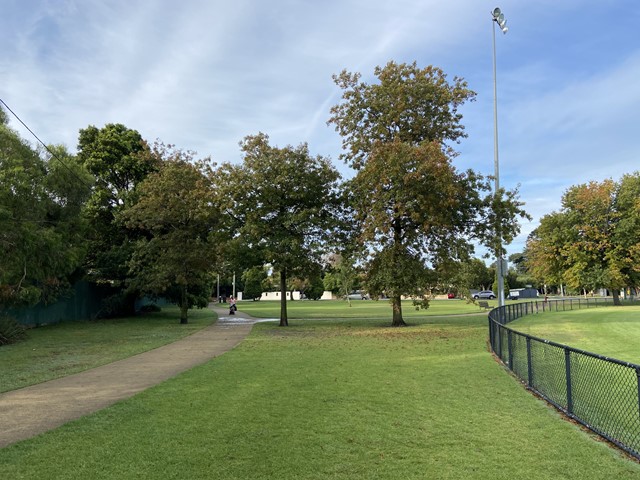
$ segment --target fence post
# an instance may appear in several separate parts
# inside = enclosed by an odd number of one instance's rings
[[[513,331],[509,330],[507,331],[508,349],[508,361],[509,367],[512,371],[514,370],[513,359],[513,354],[512,335]]]
[[[640,412],[640,368],[636,368],[636,372],[638,389],[638,404],[639,414]]]
[[[488,315],[489,331],[489,337],[490,342],[491,350],[495,352],[494,336],[494,332],[493,323],[490,315]]]
[[[565,364],[566,382],[567,404],[567,409],[568,413],[573,414],[573,407],[571,377],[571,365],[570,350],[567,348],[564,349],[565,357]]]
[[[533,389],[533,377],[532,358],[531,345],[531,341],[530,337],[526,337],[527,356],[528,374],[528,386]],[[639,378],[639,390],[640,388],[640,376]]]

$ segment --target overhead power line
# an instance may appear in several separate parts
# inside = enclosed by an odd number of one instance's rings
[[[82,183],[89,188],[93,187],[83,179],[43,142],[26,124],[6,103],[3,99],[0,98],[0,102],[31,134],[45,149],[46,151],[75,177]]]

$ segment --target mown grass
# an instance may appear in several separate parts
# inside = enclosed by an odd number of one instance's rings
[[[509,327],[528,334],[568,345],[573,347],[629,362],[640,363],[640,352],[637,347],[640,342],[640,306],[630,306],[618,307],[612,306],[561,312],[551,312],[535,315],[529,315],[509,324]]]
[[[563,419],[544,403],[529,394],[495,362],[486,349],[486,314],[451,318],[433,317],[413,320],[414,326],[398,329],[387,327],[387,319],[298,321],[293,327],[281,328],[271,323],[256,324],[251,335],[232,351],[126,401],[41,436],[0,450],[2,473],[6,478],[95,479],[129,478],[250,479],[499,479],[530,478],[631,479],[640,477],[640,467]]]
[[[189,312],[189,324],[179,325],[179,311],[177,307],[168,306],[159,312],[134,317],[86,322],[65,322],[29,330],[25,341],[0,347],[0,392],[4,392],[64,376],[118,360],[170,343],[213,323],[217,318],[211,310],[194,310]]]
[[[289,319],[346,318],[361,318],[365,319],[376,318],[382,319],[387,318],[391,321],[392,313],[390,302],[386,300],[352,300],[350,307],[348,302],[343,300],[335,300],[331,301],[287,301],[287,311]],[[411,301],[402,301],[403,317],[410,323],[412,319],[432,316],[466,314],[476,314],[485,310],[475,304],[457,299],[449,300],[432,300],[428,309],[416,310]],[[239,309],[253,316],[261,318],[279,318],[280,312],[280,302],[274,301],[243,301],[238,303]],[[490,305],[496,306],[498,301],[489,301]]]

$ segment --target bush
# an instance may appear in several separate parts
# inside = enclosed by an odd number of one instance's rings
[[[163,309],[157,305],[153,304],[146,304],[148,305],[143,305],[140,309],[140,313],[150,313],[159,312]]]
[[[0,345],[4,345],[16,342],[22,340],[26,337],[26,331],[25,327],[21,325],[13,318],[2,314],[0,317]]]

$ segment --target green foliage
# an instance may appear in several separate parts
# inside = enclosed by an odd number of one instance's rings
[[[351,303],[348,295],[356,288],[359,281],[358,271],[354,264],[354,259],[346,255],[337,255],[335,261],[333,268],[334,273],[330,279],[335,285],[334,289],[330,289],[334,292],[346,297],[350,305]]]
[[[374,73],[380,84],[370,85],[360,81],[361,74],[344,71],[333,77],[335,83],[343,92],[343,102],[331,108],[332,116],[328,123],[333,123],[343,139],[343,146],[346,151],[341,157],[357,170],[362,168],[377,145],[397,142],[414,146],[424,143],[458,141],[466,136],[458,108],[466,102],[475,100],[475,92],[471,91],[463,79],[456,77],[449,83],[446,75],[441,69],[431,66],[421,69],[415,64],[397,64],[391,61],[384,67],[376,67]]]
[[[322,279],[319,275],[315,275],[310,278],[302,292],[305,296],[307,298],[311,300],[320,300],[324,292],[324,284]]]
[[[51,303],[67,291],[69,283],[82,263],[86,253],[86,225],[80,214],[88,197],[91,180],[89,175],[63,147],[49,147],[55,156],[51,157],[33,149],[14,131],[0,123],[0,305],[11,306],[31,305],[38,302]]]
[[[128,264],[132,257],[137,238],[133,231],[128,230],[119,219],[119,215],[129,206],[135,202],[136,187],[148,174],[157,170],[160,152],[151,150],[137,131],[128,128],[121,124],[108,124],[100,129],[92,125],[79,131],[78,159],[86,169],[95,176],[95,185],[84,214],[90,225],[89,243],[90,247],[85,268],[90,272],[88,280],[98,283],[105,283],[122,290],[118,297],[123,300],[121,314],[133,314],[133,304],[138,292],[126,292],[129,269]]]
[[[458,107],[476,97],[464,81],[456,76],[450,84],[443,71],[431,66],[419,70],[415,63],[409,65],[391,62],[374,70],[380,83],[371,85],[359,81],[360,75],[344,71],[333,79],[343,91],[343,102],[333,107],[330,121],[343,138],[344,160],[358,171],[348,185],[358,234],[356,239],[360,254],[366,263],[366,287],[371,295],[384,294],[390,297],[393,310],[392,325],[404,325],[400,300],[403,295],[415,297],[417,307],[428,308],[428,296],[436,282],[434,266],[467,260],[473,250],[470,239],[474,238],[496,249],[500,244],[495,238],[510,240],[519,230],[515,217],[524,215],[516,193],[501,191],[499,195],[483,195],[490,190],[488,181],[472,171],[458,172],[451,162],[456,154],[449,145],[465,136]]]
[[[242,273],[242,279],[244,283],[243,295],[243,299],[248,300],[248,299],[259,300],[265,288],[267,281],[267,270],[263,267],[254,267]]]
[[[553,284],[565,283],[573,290],[607,288],[613,292],[614,300],[618,301],[618,290],[627,287],[637,287],[640,283],[640,206],[640,171],[630,175],[626,175],[618,182],[608,179],[603,181],[573,186],[566,191],[562,199],[562,210],[545,216],[541,220],[540,225],[530,236],[527,243],[528,265],[533,275],[542,281]]]
[[[11,317],[0,313],[0,346],[6,345],[20,341],[26,338],[26,329]]]
[[[181,323],[187,323],[188,308],[197,307],[202,308],[207,305],[213,288],[213,266],[215,262],[218,228],[216,221],[219,215],[215,206],[213,190],[207,175],[209,167],[206,161],[193,163],[190,154],[179,151],[163,150],[159,171],[152,173],[139,184],[137,191],[138,201],[120,215],[127,227],[138,232],[140,236],[129,264],[132,277],[129,282],[134,289],[150,295],[162,296],[181,306]]]
[[[436,283],[433,291],[442,294],[453,292],[457,297],[471,299],[470,290],[485,290],[490,289],[494,276],[492,269],[488,267],[483,260],[476,258],[469,258],[468,260],[456,261],[449,260],[436,265],[435,278]]]
[[[258,265],[268,264],[281,274],[280,289],[282,296],[281,325],[287,325],[286,298],[287,279],[291,277],[305,278],[319,270],[324,243],[335,223],[334,211],[338,202],[337,190],[339,175],[328,159],[311,156],[306,144],[281,148],[271,146],[267,135],[247,136],[241,144],[245,156],[242,165],[223,164],[213,177],[225,217],[232,221],[231,229],[236,235],[236,240],[252,251]]]

